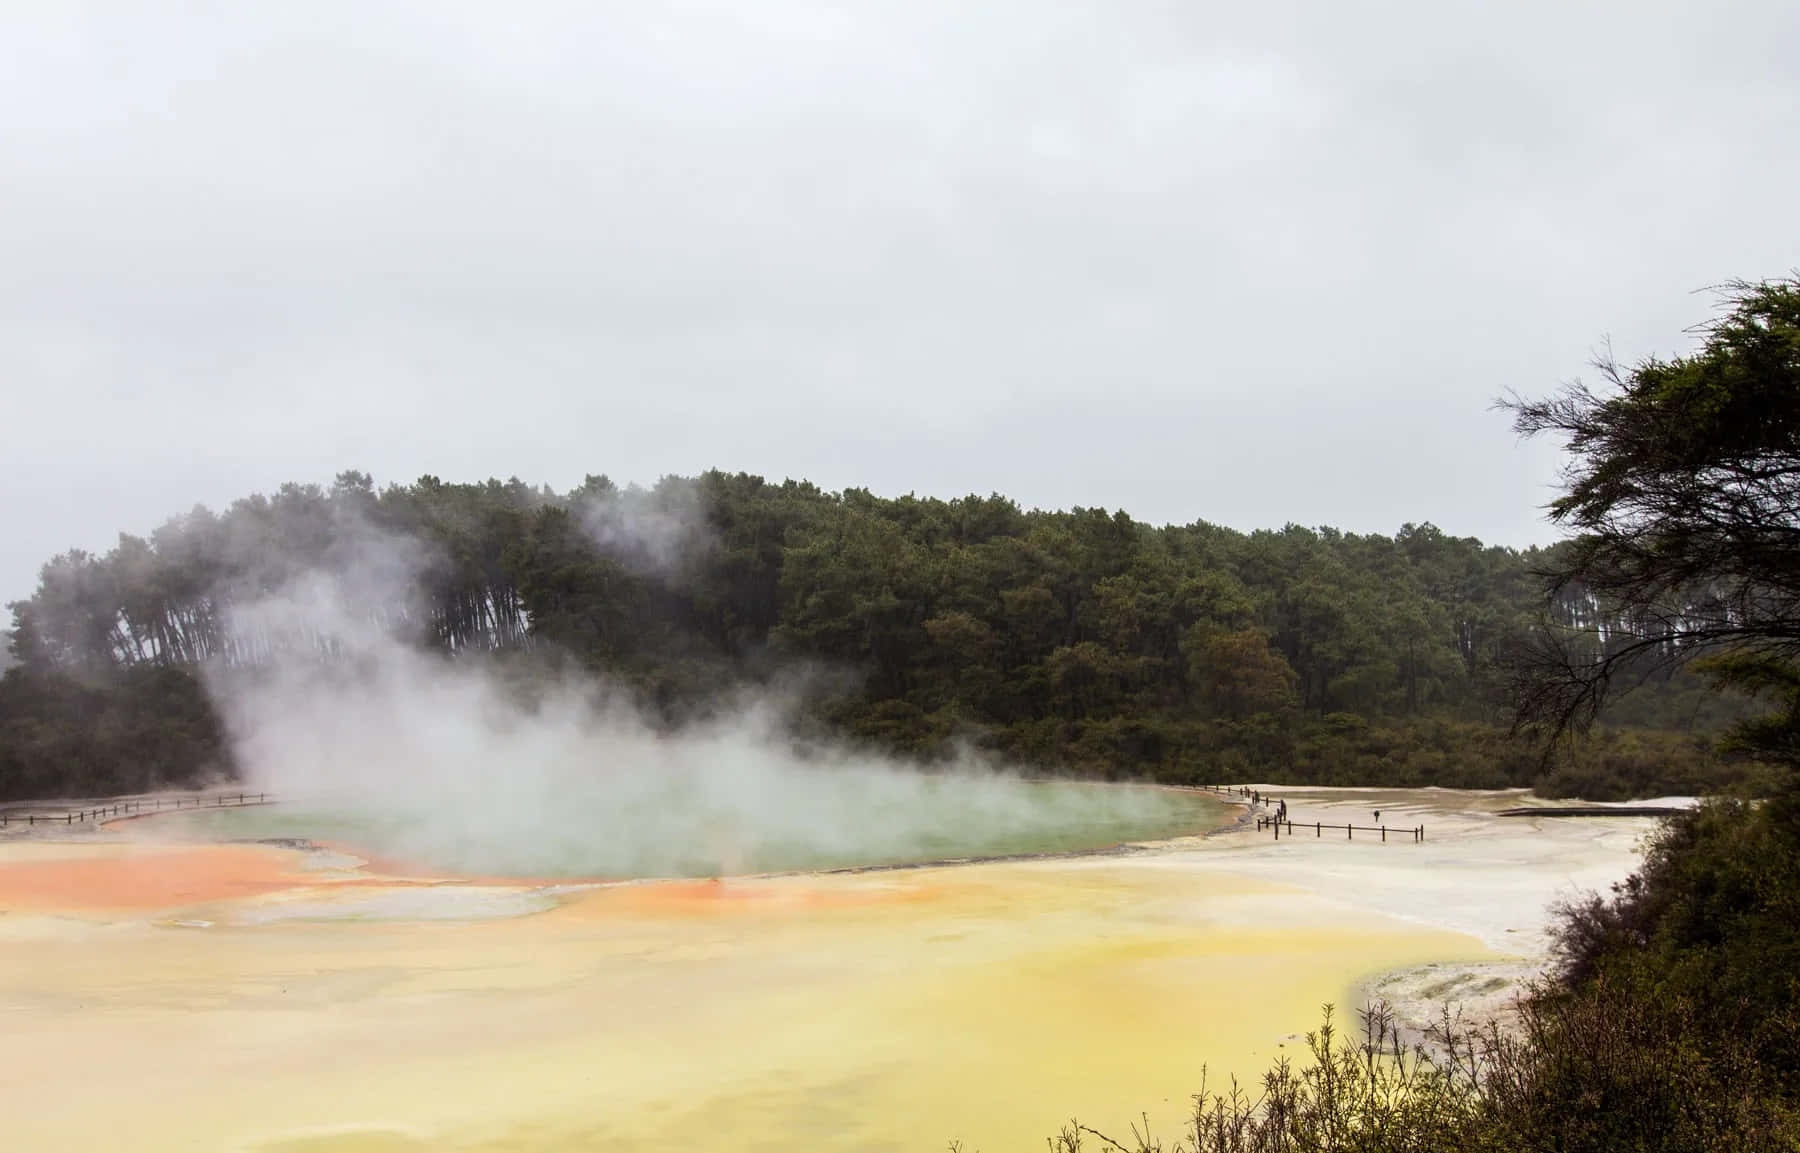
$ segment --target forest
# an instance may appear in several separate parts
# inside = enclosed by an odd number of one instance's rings
[[[347,470],[327,486],[294,482],[214,512],[198,507],[99,556],[74,550],[47,561],[34,595],[11,605],[10,667],[0,679],[0,798],[95,794],[185,784],[234,772],[229,746],[202,679],[250,675],[273,659],[343,660],[337,639],[250,610],[324,573],[348,602],[351,629],[384,629],[457,661],[487,661],[524,691],[580,670],[632,695],[661,724],[680,725],[746,688],[781,692],[799,730],[928,763],[966,745],[1031,771],[1186,783],[1249,779],[1331,784],[1532,786],[1547,794],[1612,798],[1754,787],[1759,767],[1717,755],[1714,737],[1747,710],[1641,646],[1643,627],[1580,582],[1548,583],[1573,545],[1515,550],[1409,523],[1390,537],[1295,526],[1245,533],[1203,522],[1157,527],[1107,509],[1027,510],[1006,497],[897,498],[717,471],[624,489],[600,475],[565,493],[513,479],[453,484],[431,476],[378,488],[368,474]],[[1596,662],[1632,647],[1637,689],[1610,701],[1584,740],[1550,745],[1513,725],[1517,654],[1550,634]]]

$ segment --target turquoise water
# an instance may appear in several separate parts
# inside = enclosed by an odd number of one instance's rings
[[[273,805],[167,814],[155,818],[158,827],[216,840],[292,838],[331,843],[421,867],[467,874],[542,877],[693,877],[896,865],[971,858],[1085,851],[1204,832],[1224,822],[1226,806],[1204,793],[1094,783],[1026,782],[1004,776],[891,774],[820,777],[815,788],[773,796],[714,796],[672,786],[626,797],[601,796],[476,803],[457,797],[396,802],[295,800]]]

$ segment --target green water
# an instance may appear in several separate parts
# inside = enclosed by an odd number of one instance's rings
[[[156,817],[159,827],[214,840],[300,839],[329,843],[422,867],[469,874],[542,877],[693,877],[896,865],[973,858],[1088,851],[1203,832],[1224,823],[1227,807],[1207,794],[1130,786],[1066,782],[1024,782],[1004,777],[908,776],[908,780],[837,778],[819,788],[780,795],[702,796],[672,788],[626,797],[555,798],[540,804],[480,804],[462,798],[416,799],[407,804],[337,803],[297,800],[267,806],[174,813]]]

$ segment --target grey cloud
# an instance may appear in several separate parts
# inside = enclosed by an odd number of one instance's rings
[[[1028,504],[1122,506],[1145,519],[1259,526],[1294,520],[1382,532],[1414,519],[1512,544],[1540,540],[1555,446],[1518,447],[1488,400],[1509,387],[1539,392],[1576,373],[1608,334],[1623,357],[1672,352],[1708,305],[1690,291],[1731,276],[1779,275],[1800,264],[1800,236],[1789,226],[1800,113],[1800,13],[1782,0],[1577,5],[1029,3],[877,2],[849,7],[779,1],[621,6],[336,3],[161,10],[114,4],[18,6],[0,48],[0,390],[0,491],[8,499],[0,598],[27,594],[38,562],[71,544],[97,549],[189,506],[359,466],[385,480],[515,474],[567,488],[590,471],[638,481],[715,466],[898,492],[1004,491]]]

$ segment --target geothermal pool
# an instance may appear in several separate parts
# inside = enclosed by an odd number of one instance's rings
[[[301,799],[268,806],[188,811],[155,818],[171,834],[212,841],[296,839],[339,845],[412,866],[468,875],[552,878],[689,878],[874,867],[1092,851],[1209,832],[1225,822],[1229,806],[1208,792],[1086,782],[1029,781],[998,774],[841,773],[824,774],[801,794],[787,788],[774,804],[755,796],[683,787],[679,781],[512,811],[503,795],[482,804],[442,804],[434,795]]]
[[[463,879],[449,872],[378,866],[342,852],[226,842],[158,816],[72,836],[0,839],[0,1105],[8,1150],[217,1150],[223,1153],[517,1153],[684,1148],[853,1151],[1034,1149],[1071,1116],[1112,1132],[1147,1114],[1165,1140],[1176,1133],[1205,1067],[1214,1088],[1233,1075],[1252,1082],[1273,1058],[1294,1054],[1326,1001],[1348,1008],[1377,990],[1427,1013],[1435,999],[1487,996],[1542,957],[1545,903],[1578,887],[1599,888],[1630,870],[1647,821],[1496,819],[1518,794],[1283,790],[1296,821],[1383,818],[1432,830],[1426,844],[1265,838],[1245,829],[1136,852],[862,872],[583,884]],[[289,819],[274,808],[240,814],[273,822]]]

